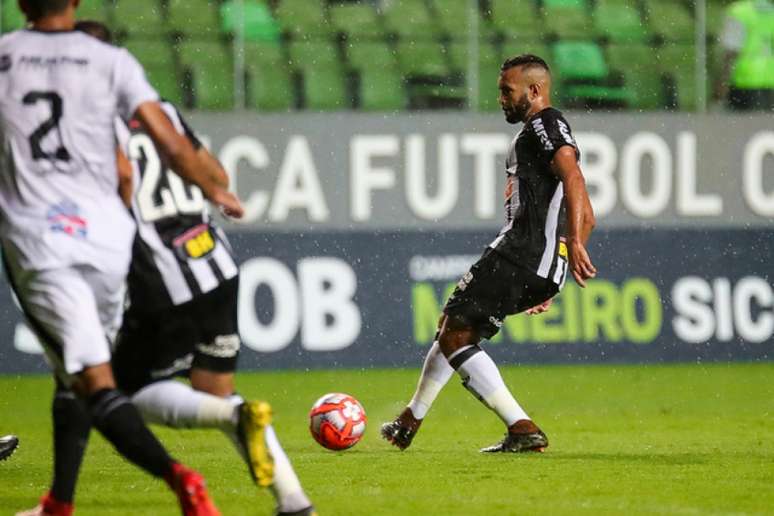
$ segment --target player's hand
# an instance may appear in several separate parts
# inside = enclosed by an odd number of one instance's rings
[[[593,265],[585,248],[580,242],[574,241],[569,247],[569,257],[570,267],[572,274],[579,286],[586,288],[586,280],[596,277],[597,270]]]
[[[244,209],[238,197],[233,193],[222,188],[217,188],[207,195],[207,196],[210,201],[218,207],[223,214],[229,217],[237,219],[241,218],[244,214]]]
[[[548,300],[525,311],[527,315],[535,315],[543,313],[549,310],[552,304],[553,297],[548,299]]]

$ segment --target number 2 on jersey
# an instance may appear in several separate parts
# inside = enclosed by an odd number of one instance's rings
[[[141,217],[146,222],[154,222],[161,219],[182,214],[194,214],[201,213],[205,207],[203,195],[200,189],[192,185],[186,185],[181,178],[164,167],[153,143],[149,136],[142,134],[134,134],[129,141],[129,158],[139,164],[141,176],[140,185],[136,195],[137,207]]]
[[[50,91],[31,91],[26,94],[22,100],[25,105],[34,105],[41,101],[49,102],[51,112],[51,116],[40,125],[29,137],[29,141],[31,148],[33,160],[38,160],[45,159],[49,160],[70,161],[70,155],[67,149],[63,145],[61,132],[59,127],[59,123],[63,113],[63,102],[61,97],[58,93]],[[59,144],[53,153],[44,151],[42,147],[42,140],[52,129],[56,129],[59,136]]]

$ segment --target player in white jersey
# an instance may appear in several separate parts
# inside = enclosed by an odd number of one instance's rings
[[[128,125],[117,119],[116,131],[121,152],[119,156],[120,190],[123,201],[130,208],[138,227],[128,281],[129,306],[117,339],[112,362],[117,384],[132,399],[147,421],[178,428],[216,428],[222,430],[236,445],[258,486],[269,486],[276,499],[278,515],[313,515],[314,510],[270,424],[270,408],[266,402],[245,401],[234,392],[234,376],[240,344],[237,325],[238,271],[225,234],[211,218],[199,188],[177,178],[161,161],[158,150],[140,123],[133,118]],[[210,154],[171,103],[162,101],[161,105],[177,131],[191,142],[209,174],[227,186],[229,178],[219,162]],[[55,471],[51,490],[72,500],[75,485],[67,479],[78,477],[79,461],[61,462],[55,455]],[[60,420],[55,413],[55,425],[73,441],[72,448],[83,450],[90,433],[90,425],[78,423],[88,417]],[[97,21],[79,21],[75,28],[106,42],[112,41],[109,29]],[[60,386],[54,396],[60,405],[68,405],[71,412],[85,411],[83,405]],[[255,417],[263,421],[263,438],[249,440]],[[176,376],[189,376],[191,385],[171,380]],[[265,455],[273,464],[273,469],[266,468]],[[40,513],[33,510],[26,515],[34,516]]]
[[[234,216],[242,215],[239,200],[198,166],[199,160],[191,144],[177,133],[158,103],[158,95],[146,81],[142,68],[129,53],[73,31],[78,0],[20,0],[20,5],[32,27],[0,37],[0,240],[8,276],[29,321],[40,337],[59,381],[71,388],[86,402],[91,422],[126,458],[157,477],[163,477],[178,496],[184,514],[205,516],[218,513],[207,494],[202,476],[173,460],[145,425],[135,407],[117,390],[110,365],[109,340],[120,322],[123,283],[129,264],[134,225],[116,193],[117,183],[114,118],[138,118],[174,170],[201,187],[204,196]],[[67,503],[44,505],[45,513],[70,515],[73,507]],[[59,445],[55,428],[55,449]],[[60,456],[72,453],[64,448]]]

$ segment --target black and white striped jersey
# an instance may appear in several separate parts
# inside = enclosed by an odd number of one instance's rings
[[[208,204],[199,188],[185,181],[165,166],[153,142],[137,121],[132,120],[121,143],[133,166],[133,191],[132,212],[137,224],[137,229],[128,281],[129,298],[134,309],[151,310],[185,303],[216,288],[224,281],[237,276],[238,270],[229,243],[223,231],[210,218]],[[162,106],[177,130],[188,138],[197,150],[202,145],[175,107],[167,102],[162,102]]]
[[[567,274],[568,256],[566,241],[566,215],[563,185],[560,179],[551,169],[551,162],[556,151],[565,144],[575,148],[577,159],[580,154],[568,124],[559,110],[549,107],[531,116],[510,146],[506,160],[505,225],[490,246],[510,260],[544,278],[549,278],[558,285],[563,285]]]

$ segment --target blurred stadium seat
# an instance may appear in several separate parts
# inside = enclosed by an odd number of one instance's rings
[[[210,110],[227,110],[233,108],[234,74],[230,50],[220,43],[211,41],[186,41],[179,44],[180,59],[185,75],[184,92],[187,106]]]
[[[247,78],[247,88],[248,106],[261,111],[284,111],[295,107],[294,90],[288,60],[284,55],[282,46],[277,42],[247,42],[245,46],[245,58]]]
[[[117,31],[131,35],[145,35],[160,36],[166,32],[166,19],[162,4],[157,0],[117,0],[108,4],[114,27]],[[79,7],[78,16],[85,17]]]
[[[470,0],[393,0],[382,2],[366,0],[244,0],[246,107],[264,111],[306,108],[320,110],[344,109],[385,110],[463,106],[467,104],[469,54]],[[503,58],[526,51],[547,57],[557,77],[559,101],[586,107],[608,100],[607,107],[628,107],[640,110],[696,108],[694,1],[685,0],[480,0],[478,18],[478,110],[497,110],[495,81]],[[105,21],[117,35],[119,43],[127,45],[145,65],[150,78],[165,97],[201,109],[232,109],[234,80],[233,61],[238,0],[82,0],[78,17]],[[731,0],[707,0],[707,65],[711,77],[718,73],[717,36],[723,24],[724,9]],[[15,0],[1,0],[3,32],[23,27],[24,21]],[[562,57],[580,41],[594,46],[579,62]]]

